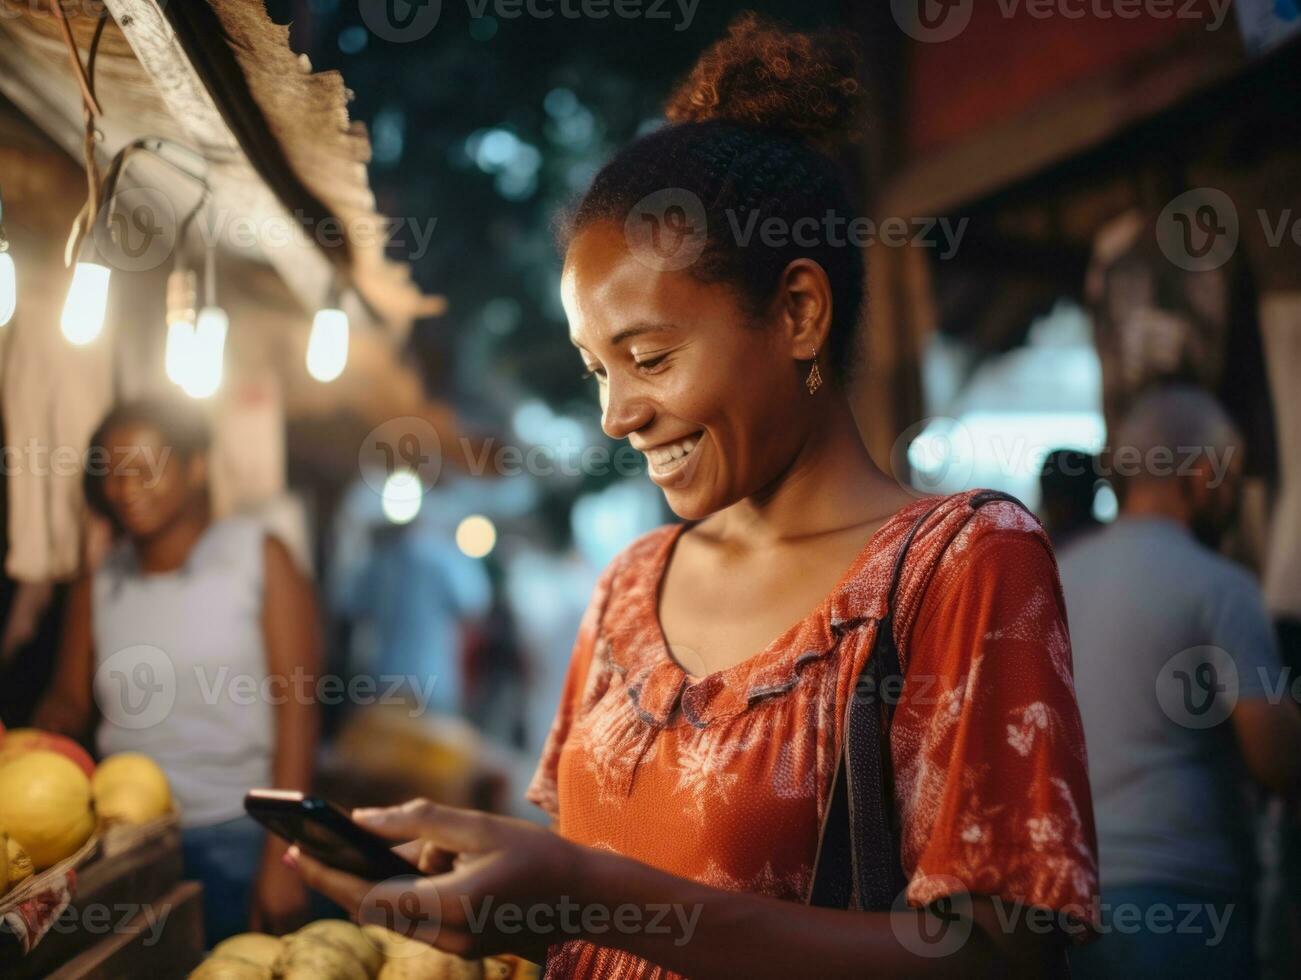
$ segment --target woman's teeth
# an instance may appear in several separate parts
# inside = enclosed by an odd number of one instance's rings
[[[670,445],[649,450],[646,454],[652,466],[657,470],[668,470],[674,468],[693,451],[699,441],[699,434]]]

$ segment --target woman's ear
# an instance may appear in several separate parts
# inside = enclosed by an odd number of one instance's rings
[[[812,351],[822,351],[829,335],[832,316],[832,298],[829,280],[823,267],[813,259],[801,258],[792,261],[783,272],[775,300],[778,324],[789,344],[791,358],[807,361]]]

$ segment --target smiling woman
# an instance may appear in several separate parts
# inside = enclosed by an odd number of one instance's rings
[[[301,858],[306,880],[369,917],[391,902],[422,910],[416,934],[450,951],[471,954],[530,945],[478,914],[485,905],[520,905],[522,917],[572,901],[605,914],[605,926],[533,928],[530,941],[547,947],[547,977],[863,976],[870,967],[887,976],[1052,975],[1064,970],[1067,937],[1088,938],[1097,886],[1096,845],[1064,613],[1052,550],[1040,525],[1013,501],[977,491],[920,500],[875,466],[861,440],[848,402],[863,302],[863,254],[843,238],[809,236],[830,215],[849,216],[848,196],[830,155],[848,135],[859,90],[850,50],[838,37],[791,34],[746,15],[707,53],[668,104],[670,124],[625,147],[602,170],[569,219],[562,290],[571,339],[598,385],[604,431],[646,454],[650,475],[682,522],[643,535],[605,569],[579,631],[560,708],[528,797],[554,817],[555,831],[424,803],[357,816],[393,839],[422,838],[410,851],[429,878],[374,886]],[[894,643],[908,678],[891,715],[862,693]],[[619,909],[691,911],[691,934],[619,923]],[[939,903],[961,927],[937,947],[924,911]],[[874,814],[858,758],[890,773]],[[737,237],[753,211],[774,233]],[[853,881],[845,893],[814,886],[829,874]],[[881,859],[882,874],[860,875],[860,855]],[[827,846],[843,831],[847,853]],[[444,851],[462,856],[449,872]]]
[[[279,860],[284,845],[265,837],[240,807],[249,786],[307,789],[317,728],[315,704],[305,697],[266,697],[292,677],[315,677],[318,652],[312,588],[295,566],[286,547],[255,520],[240,515],[212,520],[208,485],[208,426],[202,411],[189,400],[145,399],[116,405],[89,439],[85,487],[91,507],[114,526],[118,537],[104,558],[72,586],[52,687],[35,711],[35,725],[82,739],[91,733],[100,756],[126,752],[146,754],[163,769],[179,807],[185,875],[204,884],[205,941],[211,944],[250,926],[284,931],[307,912],[307,893]]]

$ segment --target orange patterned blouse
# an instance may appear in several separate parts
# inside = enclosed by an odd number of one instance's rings
[[[634,541],[602,574],[578,634],[562,702],[527,797],[554,816],[561,835],[721,889],[752,891],[796,902],[807,900],[822,819],[841,745],[847,699],[865,665],[886,602],[894,556],[909,527],[935,498],[924,498],[904,507],[873,535],[838,585],[814,611],[748,660],[700,679],[690,678],[669,654],[658,619],[658,593],[670,552],[687,524],[664,525]],[[1075,701],[1066,614],[1053,553],[1040,524],[1013,503],[995,502],[978,509],[934,566],[941,520],[928,521],[909,549],[894,617],[908,682],[894,715],[891,746],[909,904],[921,905],[959,889],[1058,911],[1072,922],[1096,924],[1096,844],[1081,722]],[[669,978],[673,973],[619,950],[575,940],[551,947],[546,977]],[[919,569],[935,566],[929,582]]]

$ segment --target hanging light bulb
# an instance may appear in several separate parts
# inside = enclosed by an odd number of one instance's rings
[[[215,306],[206,306],[199,313],[190,348],[186,376],[182,384],[183,390],[193,398],[208,398],[220,388],[223,371],[224,347],[229,324],[228,317],[224,310]]]
[[[15,312],[17,295],[16,288],[16,270],[12,257],[9,253],[9,243],[5,234],[3,224],[3,200],[0,198],[0,327],[6,326]]]
[[[216,248],[210,245],[205,258],[205,305],[198,313],[189,350],[189,355],[181,385],[184,391],[193,398],[208,398],[220,388],[223,372],[224,347],[229,325],[228,314],[216,303]]]
[[[90,343],[98,337],[104,326],[111,269],[100,257],[91,237],[88,233],[73,271],[73,275],[63,309],[60,323],[62,333],[69,342],[79,346]]]
[[[0,327],[5,326],[10,320],[15,312],[17,295],[16,290],[16,269],[11,255],[8,250],[8,243],[0,229]]]
[[[166,320],[167,332],[164,364],[167,378],[175,384],[184,386],[187,379],[195,326],[197,295],[197,278],[193,270],[177,267],[169,274],[166,292]]]
[[[309,374],[318,381],[331,382],[341,375],[347,363],[349,323],[346,313],[336,305],[318,310],[314,318],[307,349],[306,364]]]

